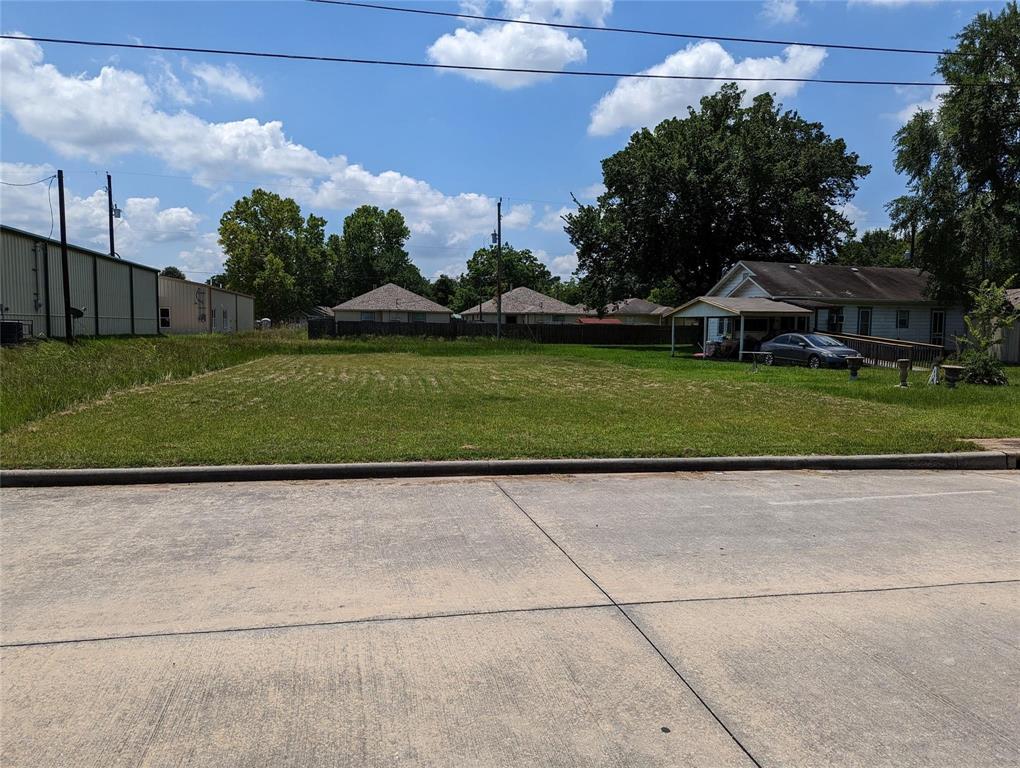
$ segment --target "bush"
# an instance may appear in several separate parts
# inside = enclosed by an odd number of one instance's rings
[[[963,381],[968,383],[988,385],[1008,385],[1008,378],[1002,363],[992,355],[971,350],[966,352],[961,356],[960,363],[964,369],[962,376]]]

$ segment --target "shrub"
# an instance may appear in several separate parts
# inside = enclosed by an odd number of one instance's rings
[[[1000,361],[990,354],[968,349],[960,358],[960,363],[964,369],[962,376],[963,381],[968,383],[990,385],[1008,385],[1008,378],[1003,365]]]

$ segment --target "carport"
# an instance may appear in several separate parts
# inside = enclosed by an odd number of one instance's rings
[[[813,314],[812,310],[786,303],[759,297],[715,297],[704,296],[696,298],[677,308],[668,315],[671,325],[671,356],[675,356],[675,330],[677,318],[701,319],[703,327],[703,350],[709,341],[709,321],[713,319],[719,320],[728,319],[735,321],[739,318],[739,344],[738,359],[743,360],[746,320],[763,318],[768,320],[766,333],[774,329],[777,319],[781,328],[783,319],[793,318],[795,326],[789,330],[808,330],[808,320]],[[804,318],[804,324],[797,322],[796,318]]]

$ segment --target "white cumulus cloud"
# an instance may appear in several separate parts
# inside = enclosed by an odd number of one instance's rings
[[[198,229],[202,217],[187,207],[162,208],[159,197],[129,197],[121,204],[122,216],[114,222],[117,252],[126,258],[137,260],[144,258],[147,247],[154,244],[180,242],[186,246],[200,237]],[[45,183],[22,187],[0,186],[0,200],[5,224],[46,236],[59,237],[59,224],[57,220],[57,189],[55,181],[52,187]],[[65,178],[66,221],[69,241],[104,252],[109,248],[108,205],[105,185],[82,197],[70,178]],[[0,175],[6,181],[25,183],[46,177],[55,172],[52,166],[4,162],[0,166]]]
[[[563,217],[569,213],[574,212],[574,208],[564,206],[556,210],[547,210],[544,215],[535,226],[545,231],[555,232],[562,231],[565,224]]]
[[[895,114],[895,118],[901,123],[905,123],[911,119],[915,113],[922,110],[937,111],[940,105],[940,96],[948,92],[949,88],[946,86],[933,86],[926,97],[908,104]]]
[[[569,64],[586,61],[587,52],[582,41],[559,29],[519,24],[492,23],[481,25],[473,22],[472,28],[462,27],[437,39],[429,48],[427,54],[430,61],[447,65],[562,70]],[[612,8],[612,0],[506,0],[499,13],[501,17],[535,21],[553,21],[559,23],[592,23],[601,25]],[[552,76],[524,73],[463,71],[465,77],[506,89],[521,88]],[[473,3],[469,12],[479,13],[479,4]]]
[[[741,77],[759,78],[776,77],[808,78],[817,73],[826,55],[825,49],[796,46],[785,47],[781,56],[735,59],[717,42],[703,42],[690,45],[645,71],[650,74],[685,75],[707,75],[735,80],[747,92],[747,100],[768,90],[780,97],[791,96],[799,90],[802,84],[793,82],[740,82]],[[593,110],[588,130],[591,135],[608,135],[620,129],[654,125],[666,118],[685,114],[688,107],[696,107],[702,97],[717,90],[722,84],[718,81],[647,79],[621,79],[613,90],[603,96]]]
[[[282,121],[262,121],[252,118],[223,122],[210,122],[185,109],[171,113],[158,107],[163,94],[140,73],[105,65],[96,75],[65,73],[44,60],[42,48],[31,41],[0,40],[0,108],[25,133],[68,157],[83,157],[98,163],[135,152],[158,158],[172,169],[190,174],[196,183],[217,189],[224,179],[258,179],[267,188],[292,197],[318,213],[347,210],[362,203],[401,209],[412,228],[412,245],[452,246],[492,232],[495,222],[495,199],[476,193],[445,194],[424,181],[392,170],[375,173],[341,155],[326,156],[287,137]],[[189,221],[180,209],[166,209],[160,218],[149,221],[148,231],[167,240]],[[515,206],[506,212],[505,222],[518,227],[526,226],[534,213],[529,206]]]
[[[189,70],[210,95],[222,95],[244,101],[254,101],[262,97],[262,90],[257,80],[253,77],[241,71],[238,67],[231,63],[221,66],[205,63],[189,65]]]
[[[798,7],[797,0],[765,0],[761,13],[762,17],[767,21],[774,24],[785,23],[790,23],[798,19]]]

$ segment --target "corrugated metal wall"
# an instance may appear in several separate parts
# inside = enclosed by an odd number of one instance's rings
[[[169,327],[163,326],[161,332],[179,334],[215,332],[219,333],[254,330],[253,301],[252,297],[190,281],[159,277],[159,308],[169,311]]]
[[[253,297],[239,294],[237,296],[237,307],[238,331],[249,331],[254,330],[254,302]]]
[[[156,288],[157,270],[106,256],[100,253],[68,245],[68,258],[72,307],[84,310],[84,316],[73,320],[74,335],[87,336],[132,334],[132,283],[134,283],[134,334],[156,334]],[[0,230],[0,300],[4,318],[31,322],[33,335],[64,336],[64,314],[60,244],[47,238],[7,228]]]

